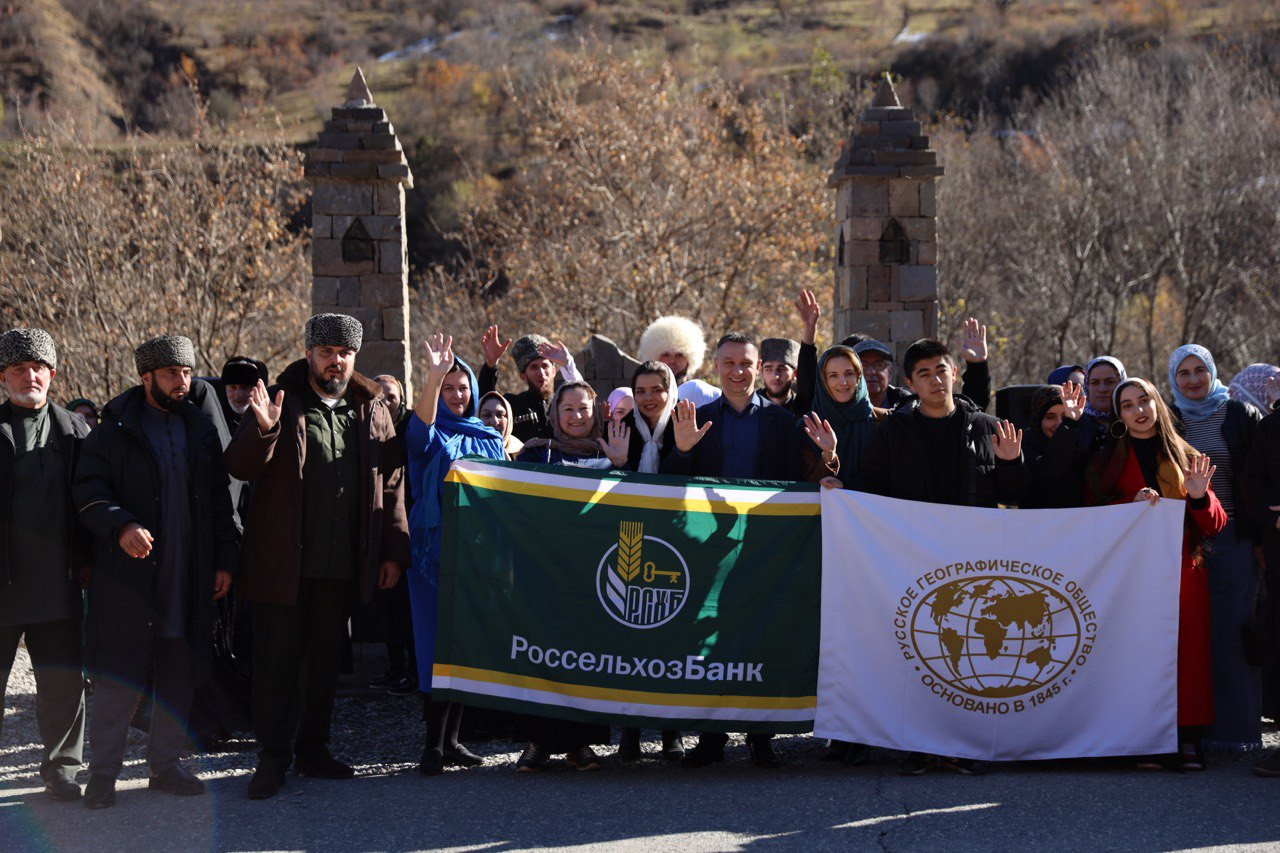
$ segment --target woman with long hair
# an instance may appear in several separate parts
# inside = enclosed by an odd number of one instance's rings
[[[1178,433],[1172,414],[1152,384],[1143,378],[1129,378],[1117,385],[1113,393],[1114,439],[1094,458],[1087,476],[1087,495],[1095,506],[1145,500],[1153,504],[1163,498],[1187,501],[1182,548],[1177,667],[1177,717],[1179,752],[1173,756],[1139,762],[1142,767],[1157,767],[1174,764],[1187,771],[1205,768],[1202,744],[1203,729],[1214,720],[1210,657],[1209,589],[1202,553],[1203,542],[1219,534],[1228,519],[1210,485],[1215,470],[1210,459],[1188,444]]]

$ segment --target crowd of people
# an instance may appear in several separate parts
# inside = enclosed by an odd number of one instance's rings
[[[626,387],[599,390],[582,377],[567,346],[535,334],[505,341],[496,326],[484,331],[478,375],[442,332],[427,339],[420,396],[408,402],[399,378],[356,373],[363,326],[345,314],[315,314],[304,327],[304,354],[271,380],[265,363],[233,357],[211,381],[193,378],[197,355],[189,338],[166,335],[145,341],[133,353],[140,382],[100,408],[85,398],[58,405],[50,399],[58,368],[56,342],[40,329],[13,329],[0,336],[0,496],[0,632],[4,682],[24,637],[36,678],[42,780],[53,798],[99,808],[113,806],[129,728],[147,698],[149,788],[177,795],[198,795],[206,786],[179,759],[212,729],[252,728],[259,754],[247,796],[270,799],[286,782],[287,770],[329,779],[351,778],[354,770],[329,749],[335,695],[353,608],[372,608],[387,644],[390,670],[377,684],[401,695],[421,692],[426,729],[418,770],[427,776],[483,762],[460,741],[464,707],[430,697],[442,546],[442,485],[453,462],[467,456],[606,471],[810,482],[921,502],[996,508],[1060,508],[1170,499],[1185,501],[1177,667],[1178,752],[1138,760],[1150,768],[1204,769],[1207,750],[1261,750],[1263,713],[1274,717],[1271,688],[1278,629],[1265,590],[1280,589],[1280,367],[1254,363],[1223,384],[1211,351],[1190,343],[1170,353],[1165,391],[1108,354],[1047,371],[1045,383],[1010,397],[1019,415],[992,417],[985,326],[966,320],[957,356],[939,340],[917,340],[898,359],[892,346],[859,334],[817,352],[818,301],[806,290],[797,301],[800,339],[721,335],[710,354],[715,384],[699,378],[708,350],[702,329],[684,317],[659,317],[642,334],[639,366]],[[524,747],[516,770],[536,773],[555,755],[579,770],[599,769],[609,726],[523,716],[514,725]],[[704,731],[686,753],[681,731],[662,731],[660,757],[695,768],[723,760],[728,734]],[[916,753],[902,760],[901,772],[918,775],[938,766],[977,775],[979,762]],[[855,766],[869,761],[867,745],[831,742],[825,757]],[[746,737],[752,763],[778,764],[769,734]],[[86,683],[91,686],[89,777],[83,793],[76,778],[84,756]],[[641,732],[622,729],[617,759],[641,759]],[[1280,777],[1280,753],[1257,753],[1255,773]]]

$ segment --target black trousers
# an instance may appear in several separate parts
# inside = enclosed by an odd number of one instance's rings
[[[295,756],[307,756],[328,752],[332,714],[349,612],[355,589],[352,581],[302,579],[295,606],[254,603],[252,610],[254,652],[252,714],[260,760],[270,760],[285,769]]]
[[[5,691],[20,640],[25,636],[37,686],[36,713],[38,730],[42,741],[41,776],[46,779],[59,775],[73,780],[82,763],[85,719],[84,682],[82,659],[81,620],[76,618],[12,626],[0,626],[0,708],[4,703]],[[0,732],[4,722],[0,711]]]

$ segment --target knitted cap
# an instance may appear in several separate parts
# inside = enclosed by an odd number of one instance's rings
[[[800,349],[800,343],[794,340],[782,338],[767,338],[760,342],[760,359],[761,363],[780,362],[797,369]]]
[[[348,348],[358,351],[362,346],[363,327],[360,321],[348,315],[331,313],[315,314],[307,320],[305,331],[305,348],[310,349],[317,346]]]
[[[195,369],[195,353],[193,344],[190,339],[180,336],[161,335],[145,342],[135,349],[135,364],[139,376],[154,370],[175,366]]]
[[[0,336],[0,371],[14,364],[27,361],[37,361],[47,365],[52,371],[57,369],[57,358],[55,345],[51,336],[42,329],[29,328],[11,330]]]
[[[523,373],[528,366],[533,360],[542,357],[539,351],[539,346],[544,343],[550,343],[549,339],[537,334],[529,334],[518,339],[511,345],[511,354],[517,366],[519,372]]]

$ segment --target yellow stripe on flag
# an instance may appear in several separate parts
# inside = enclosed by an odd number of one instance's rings
[[[769,502],[767,498],[760,500],[714,500],[701,497],[656,497],[595,488],[580,489],[534,482],[513,480],[462,470],[454,465],[447,475],[446,480],[487,490],[569,501],[584,504],[676,511],[746,515],[783,516],[819,516],[821,507],[817,501],[801,503]]]
[[[661,705],[677,707],[721,707],[766,710],[800,710],[816,708],[816,696],[772,697],[665,693],[603,688],[572,684],[484,669],[444,664],[435,664],[432,671],[433,677],[452,677],[512,687],[551,692],[579,698],[638,704]]]

